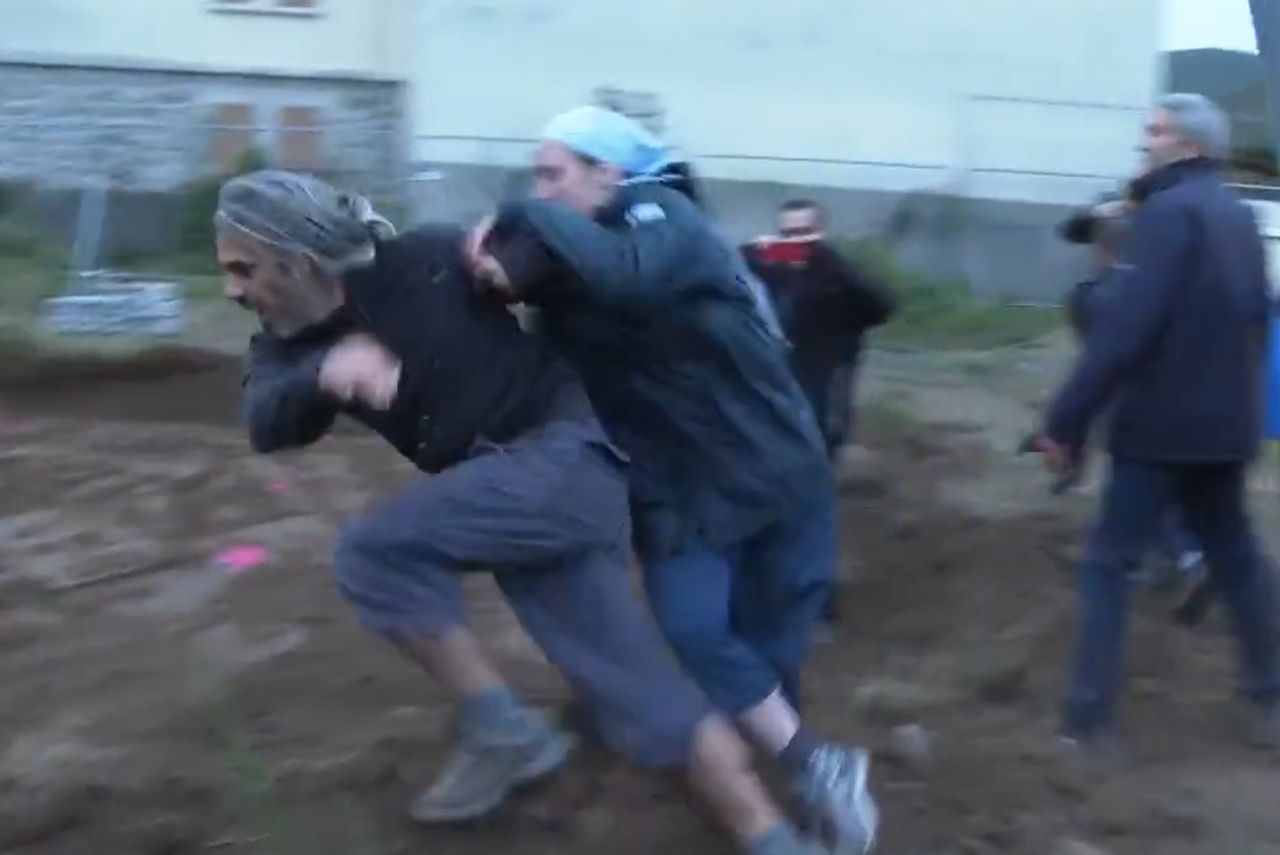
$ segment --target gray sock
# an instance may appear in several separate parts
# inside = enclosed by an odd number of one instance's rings
[[[463,731],[482,734],[509,734],[527,731],[532,725],[531,717],[522,702],[504,685],[463,701],[460,710],[460,717]]]
[[[767,832],[752,839],[747,846],[747,855],[798,855],[803,851],[801,841],[794,829],[788,824],[784,822],[775,826]]]

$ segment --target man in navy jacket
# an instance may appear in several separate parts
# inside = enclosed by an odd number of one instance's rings
[[[1220,594],[1234,614],[1242,661],[1242,691],[1253,717],[1251,733],[1261,745],[1278,743],[1276,629],[1272,583],[1250,528],[1245,506],[1246,468],[1260,445],[1262,371],[1269,307],[1264,251],[1251,210],[1222,185],[1213,162],[1227,154],[1228,121],[1213,103],[1199,95],[1169,95],[1150,113],[1145,130],[1149,194],[1137,213],[1120,268],[1124,281],[1109,289],[1077,364],[1050,407],[1041,447],[1051,470],[1066,471],[1092,420],[1111,404],[1110,447],[1114,467],[1080,573],[1081,609],[1075,671],[1064,722],[1066,739],[1095,746],[1111,732],[1116,697],[1123,681],[1123,645],[1127,608],[1126,572],[1155,535],[1166,509],[1176,504],[1202,543]]]

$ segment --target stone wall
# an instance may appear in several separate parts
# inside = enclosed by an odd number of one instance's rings
[[[386,192],[402,177],[404,124],[400,86],[391,82],[112,69],[0,62],[0,179],[65,188],[103,180],[123,190],[165,191],[217,169],[210,151],[218,102],[262,103],[268,119],[276,105],[316,105],[322,117],[321,146],[326,170],[355,178],[369,192]],[[256,133],[269,137],[272,131],[265,123]]]

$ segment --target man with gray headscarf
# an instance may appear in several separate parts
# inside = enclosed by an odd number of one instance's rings
[[[538,307],[543,334],[577,368],[607,431],[631,458],[630,483],[636,546],[655,617],[681,660],[713,702],[784,769],[810,824],[833,834],[839,852],[863,853],[873,846],[879,813],[868,787],[869,754],[814,733],[800,715],[799,674],[834,578],[836,555],[835,491],[824,443],[811,410],[792,373],[766,298],[739,255],[697,205],[696,195],[667,186],[672,172],[667,149],[643,128],[617,113],[587,106],[552,119],[534,159],[535,198],[511,203],[473,234],[470,256],[476,274],[509,299]]]
[[[746,851],[755,855],[799,855],[804,846],[751,770],[747,750],[732,726],[680,671],[628,582],[629,527],[624,458],[608,441],[573,370],[519,327],[507,308],[477,290],[463,261],[464,234],[457,228],[426,228],[399,236],[363,201],[306,176],[263,171],[234,179],[223,187],[216,216],[219,261],[226,274],[226,294],[260,316],[264,330],[251,341],[244,393],[251,444],[261,453],[314,443],[342,412],[369,426],[427,474],[342,533],[334,559],[338,586],[364,626],[393,643],[440,684],[460,706],[461,743],[438,779],[412,806],[412,816],[424,824],[470,820],[495,809],[514,788],[558,770],[568,753],[567,737],[521,703],[498,675],[466,623],[460,585],[464,573],[489,569],[527,632],[591,705],[605,740],[643,765],[686,767],[692,786]]]
[[[1228,155],[1229,126],[1223,113],[1204,96],[1181,94],[1166,96],[1148,116],[1145,129],[1144,197],[1077,364],[1051,405],[1039,446],[1050,469],[1061,474],[1073,467],[1072,449],[1081,448],[1094,417],[1110,405],[1110,452],[1113,464],[1100,515],[1080,569],[1080,612],[1074,680],[1065,711],[1064,736],[1070,744],[1097,750],[1115,746],[1115,709],[1123,678],[1123,653],[1128,591],[1127,575],[1153,539],[1168,508],[1176,505],[1200,542],[1221,598],[1233,613],[1241,657],[1241,691],[1255,742],[1270,747],[1280,742],[1280,675],[1277,671],[1276,623],[1272,583],[1251,528],[1245,504],[1247,465],[1258,450],[1261,428],[1262,369],[1270,310],[1264,250],[1252,212],[1220,181],[1216,164]]]

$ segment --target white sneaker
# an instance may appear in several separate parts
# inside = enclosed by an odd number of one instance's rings
[[[836,745],[823,745],[812,757],[800,782],[800,796],[814,828],[830,842],[832,855],[864,855],[873,849],[879,822],[879,810],[868,788],[870,756],[864,749],[851,749]]]

